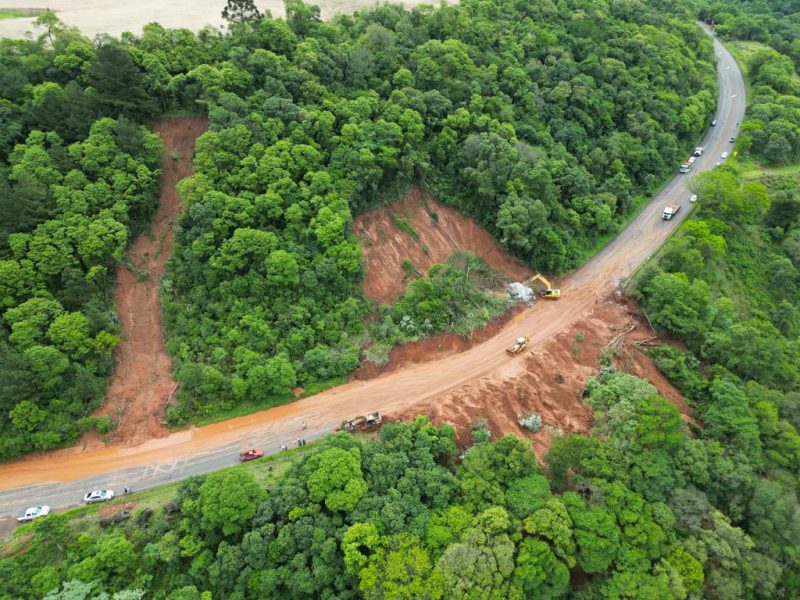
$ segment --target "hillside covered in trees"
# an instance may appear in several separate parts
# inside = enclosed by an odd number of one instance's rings
[[[359,293],[360,250],[348,227],[353,214],[417,181],[476,218],[511,249],[539,268],[559,270],[575,265],[593,241],[630,210],[634,198],[653,189],[684,151],[677,140],[696,137],[715,103],[709,41],[697,29],[652,11],[618,14],[598,8],[583,20],[575,18],[575,7],[514,6],[499,1],[406,12],[392,6],[320,23],[309,8],[290,3],[287,21],[266,19],[244,26],[236,36],[215,42],[224,61],[206,53],[206,63],[171,78],[164,92],[170,102],[200,101],[208,107],[211,131],[198,141],[195,176],[184,182],[181,192],[189,206],[179,228],[164,297],[172,352],[179,366],[176,376],[183,385],[179,405],[170,411],[171,422],[238,403],[348,373],[357,365],[363,345],[401,338],[400,326],[411,332],[441,330],[437,323],[448,323],[449,286],[420,285],[404,304],[421,307],[386,319],[379,331],[365,332],[363,318],[371,309]],[[162,32],[157,45],[166,52],[174,43]]]
[[[187,205],[164,294],[171,325],[170,340],[185,390],[173,420],[348,371],[358,360],[369,307],[358,291],[359,253],[347,226],[352,214],[417,181],[477,218],[535,267],[566,269],[669,172],[714,105],[710,46],[687,14],[682,21],[638,4],[514,3],[497,1],[405,12],[392,6],[322,24],[311,8],[290,2],[287,22],[268,18],[240,26],[234,36],[169,32],[150,25],[142,38],[96,47],[66,31],[55,31],[55,50],[41,43],[2,43],[0,57],[24,76],[0,79],[3,90],[18,90],[0,108],[7,140],[2,173],[12,199],[1,252],[2,350],[21,370],[2,370],[3,438],[54,445],[53,422],[74,431],[74,419],[53,420],[69,397],[78,416],[100,395],[114,340],[106,274],[152,207],[158,142],[134,123],[159,111],[204,105],[212,126],[197,146],[197,174],[181,186]],[[541,467],[525,442],[475,432],[475,444],[459,457],[453,432],[425,421],[386,424],[375,441],[337,434],[302,452],[298,461],[265,487],[240,468],[186,480],[169,507],[101,530],[54,514],[22,530],[0,559],[0,598],[84,599],[361,598],[786,599],[800,597],[800,312],[800,209],[797,170],[759,170],[797,161],[798,117],[793,21],[761,3],[732,2],[707,8],[722,36],[737,36],[743,22],[754,24],[765,47],[746,56],[753,100],[736,147],[740,158],[696,179],[697,209],[651,266],[639,273],[636,292],[654,325],[685,342],[685,350],[662,344],[651,355],[689,401],[695,417],[689,423],[649,384],[605,365],[584,392],[595,413],[592,436],[557,436]],[[418,281],[401,301],[380,313],[382,331],[407,316],[447,327],[460,314],[441,300],[465,283],[458,262]],[[89,79],[108,60],[144,91],[113,101]],[[32,395],[22,384],[36,372],[49,384]],[[97,148],[118,148],[109,167]],[[78,287],[69,276],[99,282],[97,288]],[[5,456],[19,452],[21,442],[5,442]],[[47,270],[58,259],[68,277]],[[44,122],[58,108],[66,118]]]
[[[167,418],[172,424],[344,375],[357,367],[364,346],[384,346],[487,318],[497,309],[477,292],[464,295],[469,304],[453,309],[453,284],[466,278],[455,265],[420,283],[369,332],[363,321],[373,309],[360,292],[361,250],[349,227],[353,214],[419,183],[480,221],[510,249],[538,269],[558,272],[573,266],[663,180],[705,126],[716,100],[711,44],[680,5],[665,9],[623,4],[471,2],[439,8],[386,6],[322,22],[316,8],[289,0],[286,20],[265,17],[233,24],[233,33],[167,31],[151,23],[140,37],[88,41],[47,13],[39,19],[43,33],[37,41],[0,41],[0,297],[0,353],[8,367],[0,376],[0,458],[75,441],[80,426],[108,427],[110,423],[79,419],[100,402],[117,332],[109,295],[114,265],[122,259],[129,239],[144,228],[156,200],[158,141],[136,125],[169,111],[207,111],[211,130],[197,141],[194,175],[179,186],[185,205],[162,294],[171,352],[182,391]]]

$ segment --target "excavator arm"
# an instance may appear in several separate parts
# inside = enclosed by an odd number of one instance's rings
[[[546,287],[540,294],[545,298],[550,298],[555,299],[560,297],[560,289],[556,288],[553,288],[549,280],[544,277],[541,273],[537,273],[537,274],[527,280],[526,280],[525,284],[531,283],[538,280]]]

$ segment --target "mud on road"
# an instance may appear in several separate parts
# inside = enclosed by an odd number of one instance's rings
[[[465,383],[432,402],[417,402],[386,416],[386,420],[409,420],[420,414],[426,414],[436,425],[451,424],[455,429],[459,447],[464,448],[472,444],[471,428],[478,420],[485,419],[494,440],[508,433],[529,439],[538,459],[542,462],[555,434],[590,434],[593,421],[592,408],[581,400],[581,394],[589,378],[597,374],[603,350],[619,336],[619,343],[613,355],[613,363],[619,369],[649,380],[667,400],[677,407],[686,421],[691,420],[689,407],[680,393],[658,370],[654,363],[645,353],[641,341],[654,340],[654,334],[639,313],[635,303],[609,296],[593,306],[587,315],[542,344],[512,359],[499,375],[495,372]],[[542,429],[535,434],[518,426],[517,420],[523,412],[538,412],[542,417]]]
[[[166,350],[159,294],[160,284],[171,252],[174,225],[181,210],[181,204],[176,188],[178,182],[192,173],[192,158],[195,141],[207,128],[207,120],[203,117],[163,119],[154,128],[164,142],[160,201],[149,231],[144,232],[134,241],[124,262],[117,269],[114,297],[120,321],[120,342],[115,352],[116,366],[104,402],[95,414],[111,416],[117,424],[107,441],[118,445],[133,446],[150,439],[167,436],[170,432],[162,424],[166,407],[173,399],[178,386],[172,377],[172,361]],[[84,447],[102,443],[98,435],[85,435]]]
[[[611,317],[602,310],[626,311],[614,293],[659,247],[689,213],[687,179],[677,176],[635,217],[625,230],[583,267],[561,282],[562,299],[554,302],[540,302],[514,316],[495,336],[461,353],[443,357],[364,381],[354,381],[299,401],[251,415],[155,439],[134,448],[113,447],[93,449],[54,463],[52,455],[31,457],[0,465],[0,507],[11,507],[16,494],[25,495],[30,491],[20,487],[57,481],[59,489],[66,489],[64,484],[92,477],[106,481],[124,475],[140,489],[157,484],[153,474],[167,469],[173,480],[198,472],[207,472],[219,466],[200,462],[216,452],[224,454],[233,465],[235,449],[256,446],[277,450],[277,445],[301,434],[310,440],[334,429],[344,418],[374,410],[397,416],[422,411],[439,418],[437,407],[453,403],[464,414],[470,411],[467,404],[491,391],[493,404],[508,412],[501,427],[491,429],[495,436],[519,427],[510,421],[516,410],[508,393],[522,382],[528,387],[546,389],[548,377],[560,385],[556,373],[543,362],[548,356],[572,352],[570,336],[585,329],[598,328],[598,343],[615,335],[613,331],[601,332]],[[700,143],[708,148],[695,170],[713,169],[713,161],[727,146],[728,137],[736,135],[745,110],[744,78],[732,56],[714,39],[715,48],[720,57],[718,69],[721,84],[717,117],[719,125]],[[550,402],[572,420],[568,426],[582,432],[588,425],[583,406],[558,404],[572,393],[568,388],[566,396],[549,391],[525,406],[536,408]],[[520,335],[529,335],[532,354],[510,358],[504,351]],[[668,222],[659,218],[664,206],[680,203],[687,208]],[[680,399],[674,390],[660,388],[663,395],[680,406]],[[576,391],[589,365],[573,376]],[[454,419],[463,417],[442,412],[441,419]],[[540,457],[544,445],[536,441],[534,445]],[[641,368],[654,374],[652,363]],[[579,361],[590,360],[578,354]],[[568,373],[560,370],[566,382]]]

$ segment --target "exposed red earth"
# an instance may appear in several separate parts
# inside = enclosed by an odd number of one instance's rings
[[[480,406],[470,411],[467,403],[482,402],[498,410],[489,424],[495,437],[507,431],[524,434],[514,421],[517,406],[542,407],[545,423],[567,430],[587,431],[587,408],[577,401],[577,391],[595,367],[591,363],[591,348],[602,347],[618,334],[607,326],[626,327],[628,308],[616,296],[633,273],[658,249],[689,212],[687,179],[675,176],[609,245],[569,277],[553,282],[561,288],[561,298],[556,301],[539,301],[515,315],[493,336],[462,351],[405,367],[367,380],[357,380],[298,401],[258,413],[150,440],[137,446],[111,445],[38,454],[0,465],[0,491],[47,482],[68,483],[91,477],[107,477],[131,468],[142,468],[141,482],[165,465],[179,474],[181,465],[197,463],[201,458],[232,445],[242,449],[260,444],[267,448],[292,441],[302,430],[306,437],[333,430],[346,418],[376,410],[385,415],[403,416],[426,411],[438,422],[453,420],[462,428],[480,413]],[[738,65],[715,39],[715,48],[720,58],[720,92],[716,126],[701,142],[708,150],[698,161],[697,171],[712,168],[719,153],[727,149],[728,137],[735,135],[745,109],[744,83]],[[638,352],[630,349],[632,369],[644,369],[666,397],[681,406],[679,394],[651,375],[656,371],[651,363],[634,358]],[[508,356],[505,351],[519,335],[528,335],[531,351],[521,356]],[[582,349],[574,358],[574,368],[562,359],[571,357],[575,332],[586,332]],[[660,216],[664,206],[677,204],[688,207],[672,220],[663,222]],[[533,441],[539,457],[547,444],[548,429],[541,430]],[[508,393],[518,389],[526,390],[527,398],[515,401]],[[556,381],[559,372],[564,376],[565,385]],[[535,397],[528,391],[535,389],[540,394]],[[448,404],[458,408],[447,413]]]
[[[162,424],[166,407],[173,399],[178,386],[172,377],[172,361],[166,350],[159,295],[159,288],[171,250],[175,221],[182,209],[176,188],[178,182],[192,173],[192,158],[195,141],[207,128],[207,120],[203,117],[163,119],[154,128],[164,142],[162,189],[159,205],[153,219],[151,230],[139,235],[129,250],[127,261],[132,267],[120,265],[117,270],[114,297],[120,321],[120,342],[115,352],[116,366],[104,402],[95,414],[112,416],[117,426],[107,440],[115,445],[134,446],[147,440],[166,436],[170,432]],[[85,435],[84,446],[104,445],[97,434]]]
[[[404,259],[410,259],[420,272],[426,273],[433,264],[445,262],[458,249],[466,250],[484,259],[487,264],[512,279],[523,281],[533,274],[527,266],[507,253],[491,235],[471,218],[444,204],[418,188],[412,188],[406,199],[391,201],[387,206],[364,213],[354,220],[352,229],[362,246],[365,269],[365,277],[361,287],[369,298],[383,304],[389,304],[397,300],[405,289],[403,264]],[[397,223],[400,218],[408,222],[418,236],[398,228]]]
[[[486,376],[472,380],[431,401],[417,402],[385,417],[389,420],[408,420],[425,413],[437,425],[449,423],[455,426],[459,445],[465,447],[471,443],[470,431],[474,421],[485,418],[495,440],[508,432],[529,439],[538,458],[542,460],[555,434],[589,434],[592,426],[592,410],[581,399],[581,393],[588,379],[597,373],[601,354],[605,347],[619,337],[619,341],[613,361],[617,368],[648,380],[658,389],[659,393],[676,406],[686,421],[691,420],[689,408],[681,394],[660,372],[644,351],[643,341],[654,341],[654,335],[644,320],[635,313],[636,307],[610,297],[598,302],[585,317],[563,330],[540,346],[512,359],[501,377]],[[532,433],[518,426],[517,419],[524,411],[541,413],[543,427],[538,433]]]

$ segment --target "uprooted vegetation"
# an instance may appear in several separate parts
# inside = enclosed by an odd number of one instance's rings
[[[365,352],[365,358],[380,366],[388,360],[389,352],[394,346],[445,332],[451,332],[465,336],[477,329],[485,327],[487,323],[507,310],[512,304],[503,290],[504,279],[502,275],[490,269],[482,259],[464,251],[457,251],[446,263],[433,265],[426,276],[419,276],[408,283],[406,293],[393,305],[380,308],[374,323],[370,325],[370,343]]]

